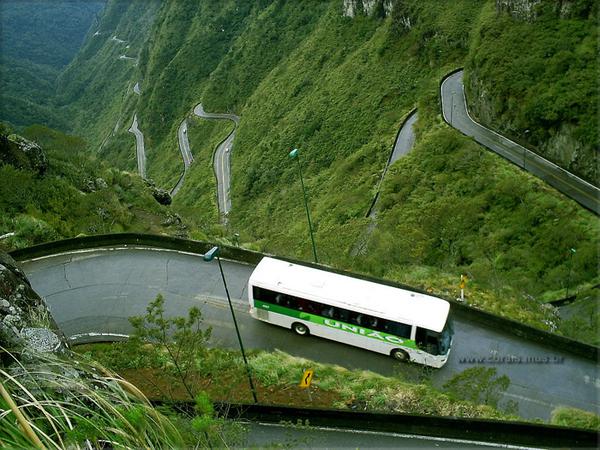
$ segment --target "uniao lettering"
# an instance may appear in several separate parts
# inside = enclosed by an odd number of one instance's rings
[[[345,324],[342,323],[341,328],[343,330],[350,331],[354,333],[359,333],[358,329],[357,327]],[[364,334],[364,330],[363,329],[363,333],[360,334]]]
[[[340,329],[346,331],[348,331],[365,336],[396,344],[402,344],[405,342],[403,340],[395,336],[391,335],[383,334],[379,332],[365,329],[329,319],[324,319],[323,322],[327,326]]]

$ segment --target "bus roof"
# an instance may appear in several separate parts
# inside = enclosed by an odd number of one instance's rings
[[[437,332],[441,332],[447,320],[450,306],[448,301],[427,295],[308,267],[268,257],[264,257],[254,270],[249,281],[250,285],[264,288],[375,316],[425,328]]]

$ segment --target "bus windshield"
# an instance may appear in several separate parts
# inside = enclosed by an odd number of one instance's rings
[[[418,327],[416,334],[416,343],[419,348],[432,355],[446,355],[450,349],[453,332],[451,320],[449,318],[442,332],[436,332]]]

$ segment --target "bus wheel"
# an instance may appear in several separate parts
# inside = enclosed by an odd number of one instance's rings
[[[395,359],[399,361],[406,362],[410,360],[408,353],[403,350],[399,349],[395,349],[391,352],[391,356]]]
[[[292,329],[295,333],[299,335],[304,336],[309,334],[309,330],[307,326],[301,323],[296,322],[292,324]]]

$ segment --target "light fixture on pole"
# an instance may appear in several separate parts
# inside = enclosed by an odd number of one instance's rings
[[[573,257],[576,252],[576,248],[570,248],[570,252],[569,265],[568,277],[566,289],[566,293],[565,298],[569,298],[569,289],[571,281],[572,265],[572,261]]]
[[[313,252],[315,263],[318,263],[317,253],[313,233],[313,229],[310,215],[308,206],[307,197],[302,175],[301,165],[299,155],[299,151],[297,148],[292,150],[289,154],[290,158],[297,160],[298,165],[298,169],[302,188],[305,207],[307,215],[308,223]]]
[[[453,119],[454,103],[454,99],[455,91],[452,91],[452,99],[451,106],[450,123],[452,127],[453,125]]]
[[[219,247],[215,246],[205,253],[203,257],[204,261],[209,262],[213,260],[216,257],[221,275],[230,309],[242,355],[248,378],[249,383],[254,401],[256,403],[258,403],[257,397],[250,370],[246,357],[240,333],[229,293],[219,256]]]

